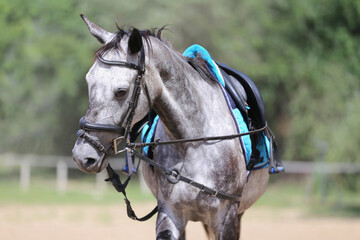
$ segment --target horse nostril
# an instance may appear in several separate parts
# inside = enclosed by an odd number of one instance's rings
[[[85,166],[88,167],[90,167],[95,164],[96,160],[92,158],[86,158],[85,161],[86,159],[85,164]]]

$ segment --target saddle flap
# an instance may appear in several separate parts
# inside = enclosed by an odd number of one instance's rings
[[[236,106],[244,117],[245,122],[246,120],[247,125],[249,125],[248,120],[248,115],[246,106],[247,96],[245,91],[241,84],[233,77],[224,72],[221,68],[220,70],[225,82],[225,88],[226,90],[230,95]]]
[[[265,109],[262,97],[258,89],[253,81],[245,74],[229,67],[225,64],[217,62],[218,66],[226,73],[236,78],[243,87],[247,95],[247,103],[249,104],[250,108],[248,112],[250,117],[255,125],[255,128],[260,128],[266,126],[266,118]]]

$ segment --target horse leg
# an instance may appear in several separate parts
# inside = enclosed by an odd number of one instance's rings
[[[203,223],[203,226],[206,233],[206,235],[209,240],[214,239],[215,239],[215,237],[209,226]]]
[[[240,236],[240,222],[242,214],[238,214],[237,210],[238,208],[238,204],[232,204],[222,213],[224,214],[220,214],[218,219],[219,223],[217,230],[215,234],[217,240],[238,240]]]
[[[244,213],[245,212],[243,212],[239,214],[238,217],[238,223],[239,221],[238,225],[239,224],[238,228],[239,232],[239,237],[240,239],[241,227],[241,220]]]
[[[156,239],[159,240],[179,240],[177,239],[185,240],[185,228],[186,222],[184,223],[180,218],[176,219],[174,219],[173,214],[171,218],[168,214],[159,211],[158,218],[157,216],[156,231]]]
[[[180,240],[186,240],[185,229],[179,239]]]

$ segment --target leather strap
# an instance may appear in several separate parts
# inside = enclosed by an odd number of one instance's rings
[[[131,175],[128,176],[124,183],[122,183],[118,174],[114,171],[110,165],[109,163],[106,169],[108,173],[109,178],[104,180],[107,181],[111,181],[112,184],[117,191],[123,194],[125,202],[127,207],[127,213],[128,217],[134,220],[141,221],[145,221],[149,219],[155,214],[158,212],[158,206],[157,206],[149,213],[143,217],[142,218],[138,218],[135,213],[131,205],[131,204],[126,195],[126,191],[125,190],[131,177]]]
[[[138,148],[142,148],[148,146],[153,146],[155,147],[159,145],[167,145],[183,143],[196,142],[202,142],[220,140],[225,140],[232,139],[240,137],[247,135],[251,135],[259,133],[264,131],[269,128],[268,127],[266,122],[265,126],[261,128],[257,129],[244,133],[234,134],[230,135],[226,135],[210,137],[193,138],[185,139],[180,139],[168,141],[163,141],[163,142],[158,139],[153,142],[145,143],[128,143],[126,146],[131,149]]]
[[[85,116],[84,116],[79,120],[80,129],[87,131],[107,132],[116,133],[121,135],[125,133],[125,128],[123,127],[118,126],[114,125],[99,124],[95,124],[91,123],[85,121]]]
[[[77,136],[86,140],[97,149],[101,152],[105,154],[106,156],[107,152],[105,148],[102,144],[98,142],[89,135],[85,130],[81,129],[79,129],[77,133]]]
[[[179,182],[180,181],[182,181],[191,185],[212,196],[227,200],[236,201],[240,201],[241,199],[241,195],[237,196],[224,193],[223,193],[219,191],[208,187],[203,184],[197,182],[181,175],[178,169],[174,168],[172,168],[168,169],[162,166],[153,160],[133,150],[131,152],[135,155],[140,159],[146,162],[152,166],[158,169],[162,172],[166,174],[166,178],[170,183],[175,184]]]
[[[145,56],[144,49],[142,46],[140,53],[140,55],[138,65],[132,63],[120,61],[116,61],[108,60],[104,59],[102,55],[98,54],[97,57],[101,62],[107,65],[121,66],[131,68],[137,70],[139,74],[140,75],[144,74],[145,70],[144,65],[145,67]],[[103,54],[103,55],[107,55],[105,54],[107,53]]]

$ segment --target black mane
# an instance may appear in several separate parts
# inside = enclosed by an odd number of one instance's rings
[[[209,69],[205,60],[198,54],[197,54],[196,58],[192,58],[186,57],[187,62],[198,72],[203,79],[208,81],[209,82],[217,82],[216,78],[214,76]]]

